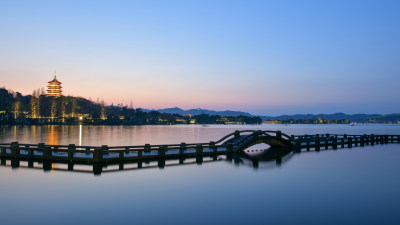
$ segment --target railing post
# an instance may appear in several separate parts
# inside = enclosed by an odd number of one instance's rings
[[[328,136],[325,138],[325,149],[328,149],[329,147],[329,141]],[[328,135],[330,134],[326,134]]]
[[[103,155],[108,155],[109,153],[109,149],[108,145],[102,145],[101,147],[102,153],[102,157],[103,159]]]
[[[354,146],[357,147],[358,145],[358,137],[356,136],[354,136]]]
[[[277,132],[276,130],[276,137],[278,138],[282,138],[282,132],[278,130]]]
[[[345,142],[347,138],[347,135],[345,134],[344,133],[341,144],[341,148],[345,148]]]
[[[12,157],[16,157],[20,155],[20,151],[18,142],[12,142],[10,148]]]
[[[144,152],[151,152],[151,148],[150,144],[145,144],[144,148]]]
[[[143,151],[139,149],[137,151],[138,156],[137,154],[137,158],[141,159],[143,156]]]
[[[318,135],[315,139],[315,149],[316,151],[320,151],[320,140]]]
[[[364,138],[365,140],[365,135],[362,135],[360,138],[360,146],[364,146],[365,145],[365,141]]]
[[[235,138],[240,137],[240,131],[239,130],[235,130],[234,135]]]
[[[164,146],[160,146],[158,149],[158,155],[160,158],[164,158],[165,157],[165,153],[166,147]]]
[[[127,151],[130,149],[127,147],[125,149],[126,151],[120,151],[119,154],[119,159],[122,160],[124,159],[124,156],[126,152]],[[123,165],[122,166],[123,168]]]
[[[52,155],[51,153],[51,149],[46,147],[44,143],[39,143],[38,146],[39,150],[42,151],[43,155],[44,160],[45,159],[49,159]]]
[[[365,146],[365,135],[364,135],[362,136],[361,137],[361,146]]]
[[[28,146],[27,148],[28,154],[28,160],[32,160],[34,157],[34,153],[35,149]],[[31,163],[34,163],[32,161],[30,162],[28,162],[28,164]],[[33,168],[33,164],[32,165]]]
[[[337,137],[336,137],[334,138],[333,138],[332,142],[333,140],[333,149],[337,149]]]
[[[391,135],[390,142],[393,143],[394,143],[394,137],[395,136]]]
[[[352,137],[348,137],[348,142],[347,145],[348,143],[348,148],[352,148]]]
[[[47,154],[47,158],[49,159],[53,157],[53,153],[52,155],[53,152],[50,146],[47,146],[45,149],[47,150],[45,151]]]
[[[179,150],[179,154],[181,155],[185,153],[184,152],[186,149],[186,143],[185,142],[181,142]]]
[[[107,145],[103,145],[103,146],[100,147],[102,148],[98,148],[94,149],[93,156],[93,161],[96,163],[100,162],[103,158],[103,150],[108,150],[108,146]],[[101,171],[100,172],[101,174]]]
[[[196,145],[196,154],[198,155],[202,155],[203,153],[203,146],[201,144],[197,144],[199,145]]]
[[[374,145],[375,143],[375,138],[374,134],[371,134],[370,137],[371,141],[371,145]]]
[[[44,148],[45,144],[43,143],[38,143],[38,149],[40,152],[41,150],[44,156],[44,154],[45,149]]]
[[[310,140],[307,140],[306,143],[306,150],[309,151],[310,151]]]
[[[215,142],[214,141],[210,141],[209,146],[209,148],[213,150],[213,153],[217,153],[218,151],[216,147],[215,146]]]
[[[76,148],[75,144],[69,144],[68,149],[68,159],[69,161],[73,161],[74,153],[76,149]]]
[[[388,135],[384,135],[384,141],[385,143],[389,143],[389,139]]]

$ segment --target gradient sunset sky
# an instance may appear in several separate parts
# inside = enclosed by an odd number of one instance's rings
[[[206,1],[202,0],[194,1],[31,1],[0,1],[0,85],[23,94],[31,94],[34,89],[45,87],[57,69],[57,78],[63,83],[64,94],[104,100],[109,104],[123,103],[129,105],[133,100],[133,106],[152,109],[175,107],[186,109],[197,107],[218,110],[238,110],[260,115],[271,115],[305,113],[400,113],[400,1],[287,1],[283,0],[271,1]]]

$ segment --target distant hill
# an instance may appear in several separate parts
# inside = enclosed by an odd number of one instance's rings
[[[352,115],[341,113],[335,113],[333,114],[305,114],[285,115],[272,117],[268,116],[262,116],[260,117],[264,120],[288,120],[293,119],[297,120],[304,119],[310,119],[317,118],[337,120],[348,120],[354,122],[364,122],[377,117],[381,117],[383,115],[375,114],[356,114]]]
[[[397,114],[393,114],[381,115],[369,118],[368,117],[368,122],[375,123],[393,122],[399,122],[400,120],[400,115],[398,112]]]
[[[142,110],[146,112],[153,111],[157,111],[163,113],[178,114],[184,116],[187,114],[191,114],[193,116],[199,115],[201,114],[218,115],[222,117],[232,116],[235,117],[241,115],[251,117],[258,116],[264,121],[271,121],[276,120],[280,121],[289,120],[297,120],[316,119],[320,118],[324,119],[339,120],[347,120],[351,122],[364,123],[397,123],[400,119],[400,114],[388,114],[384,115],[378,114],[352,114],[352,115],[339,112],[331,114],[298,114],[292,115],[270,116],[265,116],[253,115],[245,112],[237,111],[232,111],[228,110],[224,111],[218,111],[203,109],[194,109],[184,110],[175,106],[174,108],[158,109],[154,110],[144,109]]]
[[[177,114],[185,116],[186,114],[190,114],[193,116],[203,114],[214,115],[218,115],[223,117],[230,116],[234,116],[234,117],[242,115],[243,116],[247,116],[252,117],[254,116],[250,114],[245,112],[235,111],[225,110],[227,111],[216,111],[197,108],[199,109],[194,109],[184,110],[177,107],[173,107],[175,108],[157,109],[153,111],[159,111],[157,112],[164,113]],[[145,112],[152,111],[154,110],[143,109]]]

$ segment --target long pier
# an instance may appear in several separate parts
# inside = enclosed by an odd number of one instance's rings
[[[196,158],[196,163],[202,163],[204,157],[210,157],[214,159],[219,155],[230,155],[243,152],[247,148],[257,144],[264,143],[269,145],[278,151],[284,152],[319,151],[323,149],[327,149],[350,148],[358,146],[392,143],[400,143],[400,135],[381,135],[371,134],[357,135],[335,134],[295,135],[290,136],[278,131],[244,130],[229,134],[217,141],[213,141],[205,143],[184,143],[168,145],[152,145],[148,144],[136,146],[78,146],[73,144],[65,145],[46,145],[45,143],[33,144],[24,144],[16,142],[8,143],[0,143],[0,154],[1,164],[5,164],[5,159],[11,159],[14,164],[21,160],[31,162],[32,166],[34,161],[46,163],[47,167],[53,163],[68,163],[68,165],[81,164],[92,165],[95,171],[95,165],[114,164],[138,161],[145,161],[158,160],[159,167],[163,167],[166,159],[179,159],[179,164],[183,164],[183,161],[187,158]],[[101,172],[101,167],[96,169]]]

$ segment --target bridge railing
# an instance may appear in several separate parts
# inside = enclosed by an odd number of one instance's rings
[[[318,152],[323,146],[326,150],[330,148],[337,149],[339,145],[342,148],[346,147],[351,148],[354,146],[361,146],[378,144],[393,143],[400,143],[400,135],[393,135],[381,134],[375,135],[376,134],[365,135],[367,134],[359,135],[335,134],[332,135],[328,134],[321,135],[317,134],[315,135],[303,135],[295,137],[295,142],[298,150],[305,149],[308,151],[313,147]]]
[[[84,161],[97,162],[111,160],[134,160],[156,158],[162,158],[199,155],[205,154],[221,154],[228,153],[231,149],[224,147],[215,145],[214,141],[205,144],[187,145],[184,142],[179,145],[156,145],[152,146],[148,144],[141,146],[115,146],[109,147],[106,145],[99,147],[77,146],[73,145],[55,146],[45,145],[42,143],[32,146],[26,147],[26,145],[13,142],[13,143],[0,146],[0,157],[23,158],[28,159],[33,158],[47,160],[45,159],[68,161]]]
[[[288,135],[280,131],[268,130],[238,130],[234,132],[225,136],[219,140],[214,143],[222,143],[225,141],[227,141],[232,138],[235,137],[237,138],[241,136],[247,136],[251,137],[263,135],[270,136],[273,134],[276,136],[278,136],[278,135],[282,138],[289,140],[291,140],[291,137]],[[250,133],[248,134],[242,135],[244,134],[242,133]]]
[[[244,130],[242,131],[235,131],[235,132],[224,137],[223,140],[227,140],[221,145],[223,146],[227,146],[231,144],[232,144],[237,147],[235,149],[239,149],[245,145],[250,143],[256,139],[264,137],[275,137],[279,139],[282,139],[291,143],[287,145],[293,145],[294,143],[292,139],[289,135],[285,134],[280,131],[264,130]]]

